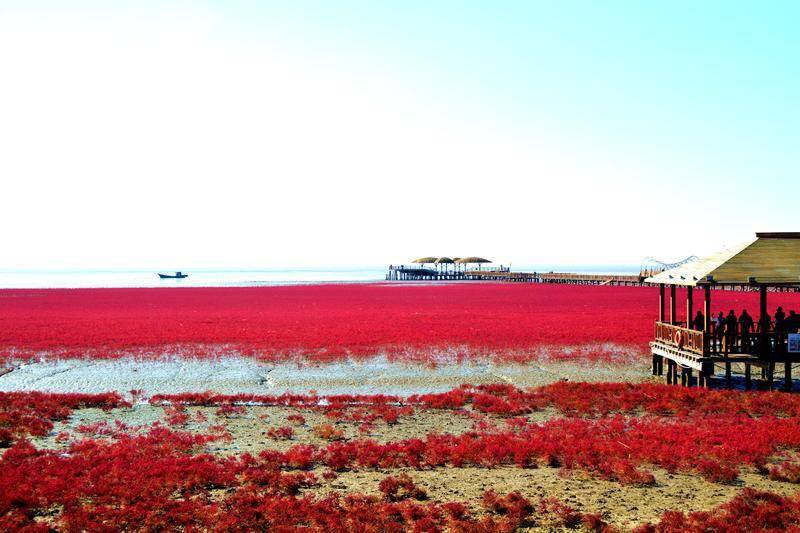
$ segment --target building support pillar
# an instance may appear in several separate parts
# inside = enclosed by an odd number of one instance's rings
[[[676,285],[670,285],[670,300],[669,304],[670,304],[669,312],[670,324],[675,325],[677,320],[676,311]]]

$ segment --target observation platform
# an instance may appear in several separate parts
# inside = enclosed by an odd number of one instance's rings
[[[783,389],[792,390],[792,366],[800,362],[800,318],[777,314],[774,321],[768,310],[768,293],[779,291],[796,291],[800,286],[800,232],[787,233],[757,233],[755,239],[736,247],[649,277],[644,281],[659,286],[659,317],[654,326],[654,340],[650,343],[654,375],[665,375],[668,384],[709,386],[718,366],[723,368],[726,387],[731,385],[732,364],[744,365],[745,388],[752,388],[752,367],[760,369],[763,388],[773,388],[776,364],[784,367]],[[712,321],[712,291],[716,288],[759,291],[759,314],[743,321],[741,315],[719,325]],[[680,286],[686,289],[686,321],[677,321],[676,289]],[[694,306],[694,289],[703,289],[703,310],[696,316]],[[666,309],[666,287],[669,287],[668,315]]]

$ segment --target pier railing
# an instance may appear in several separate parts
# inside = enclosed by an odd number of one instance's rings
[[[690,352],[699,355],[704,356],[707,351],[706,336],[704,332],[687,328],[682,326],[661,322],[655,322],[655,340],[677,347],[682,350]]]

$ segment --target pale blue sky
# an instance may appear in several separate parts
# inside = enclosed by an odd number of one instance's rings
[[[800,6],[789,2],[242,2],[0,2],[0,66],[8,83],[0,88],[0,140],[10,155],[0,159],[5,194],[0,216],[3,226],[1,267],[144,266],[165,261],[200,266],[346,265],[404,261],[419,255],[484,255],[514,263],[637,263],[647,254],[672,259],[744,240],[756,231],[800,230],[798,164],[800,149]],[[177,234],[160,231],[165,227],[182,227]]]

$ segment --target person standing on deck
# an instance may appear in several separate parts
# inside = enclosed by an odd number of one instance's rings
[[[787,332],[792,333],[796,333],[800,327],[800,315],[797,315],[794,310],[790,310],[789,314],[786,320],[786,328]]]
[[[714,335],[718,349],[722,348],[723,339],[724,331],[724,326],[725,320],[722,312],[720,311],[718,315],[714,320]]]
[[[693,320],[693,326],[695,330],[702,331],[705,325],[705,318],[701,311],[698,310]]]
[[[768,314],[764,314],[759,319],[758,323],[759,343],[758,349],[760,355],[764,355],[768,353],[769,341],[768,335],[771,331],[772,323],[771,318]]]
[[[775,342],[776,346],[776,350],[778,353],[782,353],[782,348],[785,341],[786,333],[786,315],[781,306],[776,308],[774,324],[776,336]]]
[[[725,325],[724,330],[725,339],[724,346],[725,355],[731,352],[735,345],[737,332],[737,319],[734,310],[730,310],[728,315],[727,315],[724,320]]]
[[[742,352],[747,353],[750,348],[750,335],[752,332],[754,325],[754,321],[745,308],[739,318],[739,326],[742,338],[741,345],[742,343]]]

